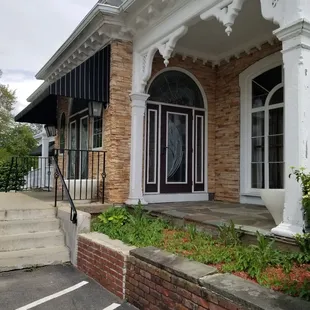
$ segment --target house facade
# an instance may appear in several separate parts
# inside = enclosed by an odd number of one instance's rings
[[[156,0],[150,1],[138,0],[110,1],[98,2],[64,44],[40,71],[36,77],[45,81],[29,99],[30,105],[16,117],[17,121],[57,125],[56,146],[62,159],[62,168],[65,178],[93,179],[92,174],[86,172],[93,163],[99,168],[95,171],[105,176],[104,194],[106,201],[113,203],[148,203],[216,200],[246,203],[261,204],[260,189],[285,189],[285,203],[282,223],[272,230],[276,234],[288,237],[302,231],[301,189],[296,180],[289,178],[290,167],[310,167],[308,150],[310,123],[310,72],[310,3],[305,0]],[[100,117],[89,116],[90,106],[93,102],[102,104],[104,109]],[[84,157],[82,150],[105,150],[103,160],[98,153],[94,158]],[[66,155],[65,149],[79,151],[79,156]]]

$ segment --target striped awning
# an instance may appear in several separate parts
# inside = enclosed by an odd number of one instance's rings
[[[110,79],[110,57],[111,49],[109,45],[92,56],[83,63],[49,86],[40,95],[15,117],[15,121],[20,122],[46,124],[56,124],[57,122],[56,116],[57,106],[57,96],[70,97],[76,99],[80,99],[88,101],[96,101],[105,104],[109,103]]]
[[[109,100],[109,91],[110,69],[110,46],[108,46],[95,54],[83,63],[52,84],[50,86],[50,94],[74,98],[107,103]]]

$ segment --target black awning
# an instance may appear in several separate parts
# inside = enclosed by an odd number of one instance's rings
[[[19,114],[15,116],[15,121],[18,122],[33,123],[40,124],[57,125],[56,111],[57,113],[57,96],[50,94],[48,87],[38,98],[31,103],[23,110]]]
[[[42,156],[42,145],[41,145],[37,147],[31,151],[29,155],[32,156]],[[54,154],[54,150],[55,142],[49,142],[49,156],[53,156]]]
[[[110,57],[111,49],[109,45],[102,50],[99,51],[80,65],[52,84],[46,88],[46,89],[42,94],[15,117],[15,121],[19,122],[36,123],[40,124],[57,125],[57,96],[61,96],[84,100],[101,102],[106,104],[109,100],[110,80]]]
[[[80,65],[52,84],[50,86],[50,94],[58,95],[78,99],[108,103],[109,99],[110,77],[110,53],[111,49],[109,45],[95,54]]]

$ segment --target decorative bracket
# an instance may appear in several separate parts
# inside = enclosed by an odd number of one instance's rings
[[[140,56],[141,64],[141,76],[142,74],[141,82],[139,86],[139,91],[144,92],[148,81],[151,76],[152,70],[152,64],[154,56],[157,51],[161,54],[164,59],[164,63],[167,68],[169,62],[178,40],[186,34],[188,30],[188,26],[182,26],[176,30],[163,39],[153,45],[149,48],[147,52],[146,52]]]
[[[284,16],[284,9],[285,1],[277,0],[260,0],[261,4],[261,6],[262,16],[267,20],[269,20],[276,24],[281,26]]]
[[[235,20],[242,8],[243,4],[245,0],[230,0],[230,3],[226,4],[225,6],[221,5],[218,6],[201,14],[200,17],[203,20],[207,20],[211,18],[211,17],[215,17],[226,27],[225,32],[226,32],[228,36],[230,36]]]

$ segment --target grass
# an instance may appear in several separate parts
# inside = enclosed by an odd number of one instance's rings
[[[124,208],[112,208],[108,210],[93,221],[93,230],[107,235],[111,238],[121,240],[125,243],[139,247],[154,246],[199,262],[217,267],[220,272],[229,272],[238,276],[285,293],[305,299],[310,301],[310,251],[308,237],[299,236],[297,240],[301,248],[301,253],[282,252],[274,248],[273,242],[257,232],[257,245],[243,245],[240,240],[241,236],[232,222],[228,225],[220,227],[217,240],[204,232],[199,232],[194,224],[190,224],[184,230],[174,227],[167,222],[159,218],[153,218],[146,213],[140,205],[131,210]]]

